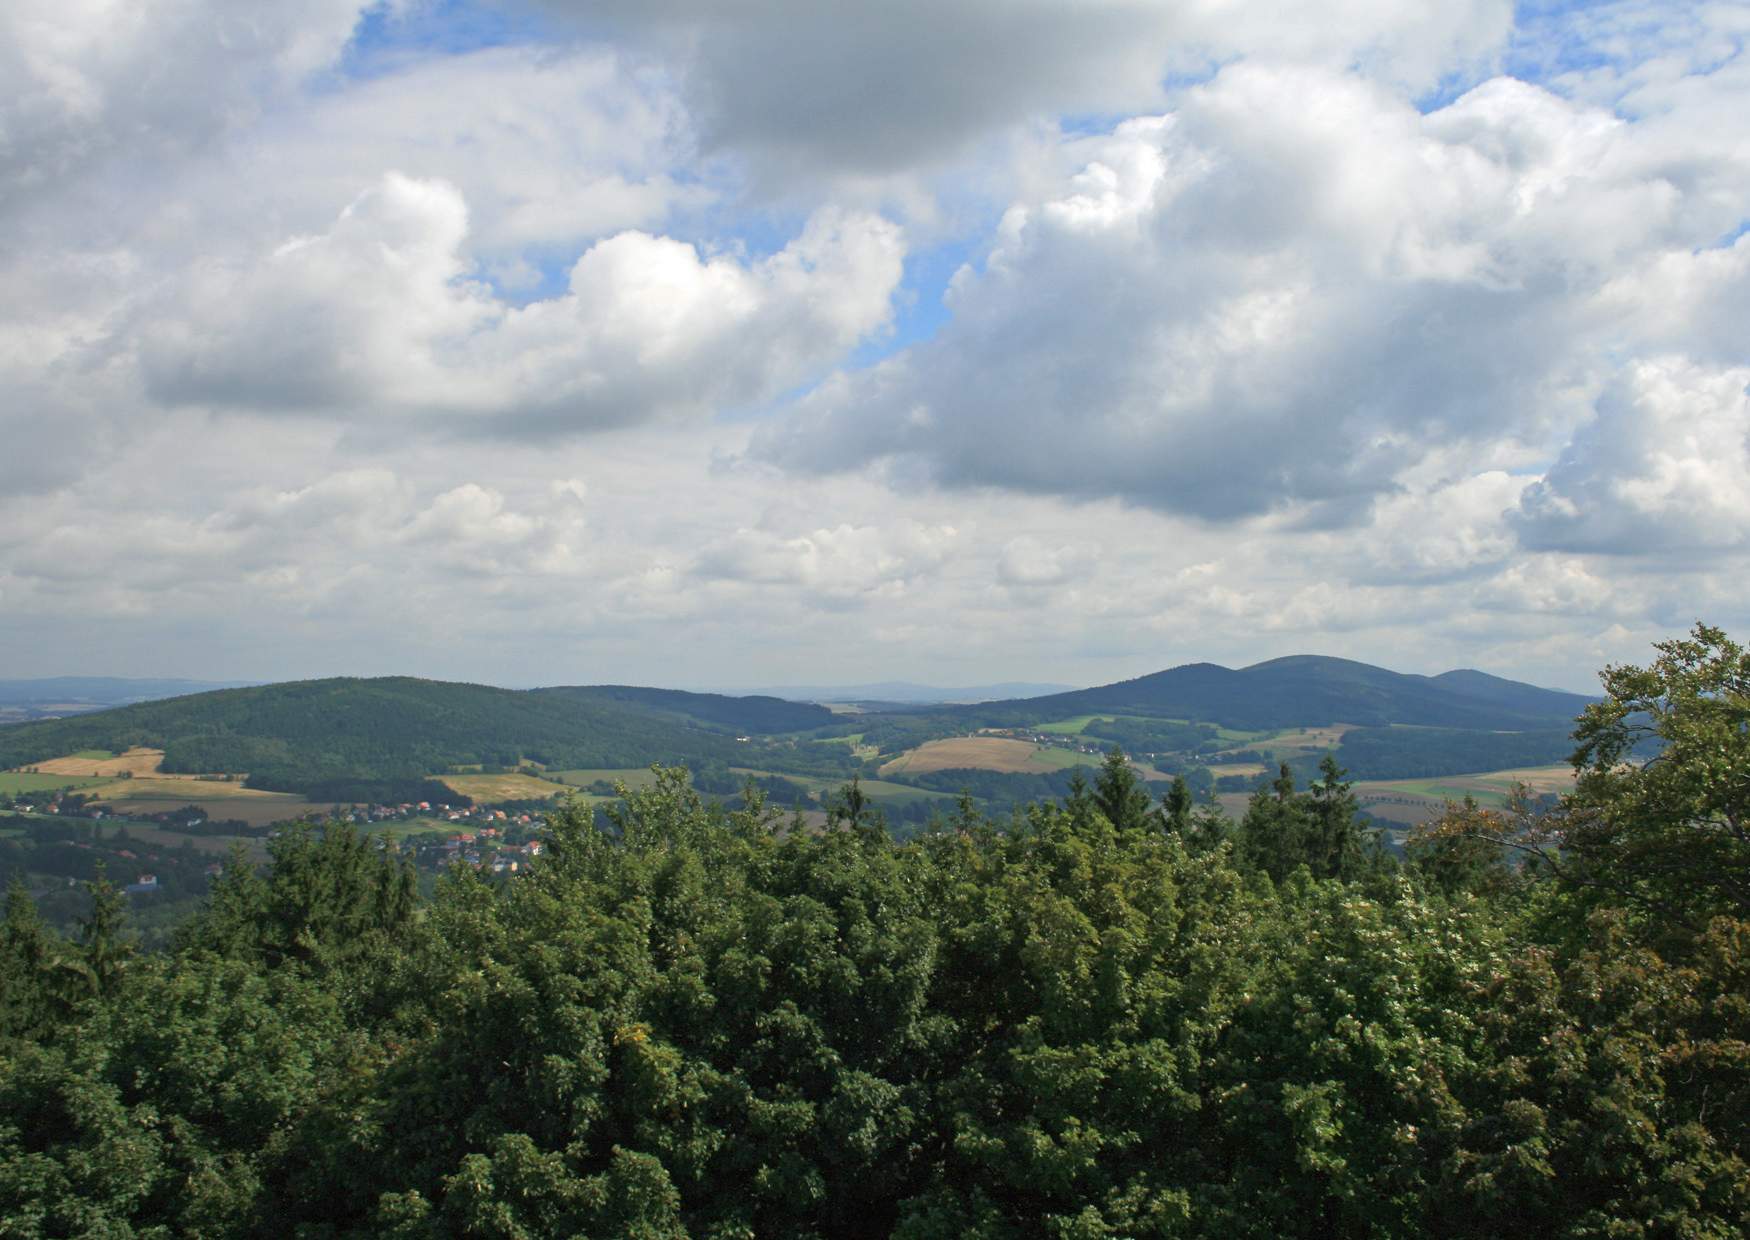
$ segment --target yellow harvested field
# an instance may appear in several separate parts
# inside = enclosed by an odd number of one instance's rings
[[[292,794],[271,792],[245,787],[240,780],[219,780],[190,775],[155,775],[116,780],[87,793],[96,799],[108,802],[131,801],[173,801],[177,804],[212,801],[283,799],[302,800]]]
[[[1231,776],[1254,777],[1265,774],[1267,769],[1262,763],[1231,763],[1229,764],[1212,765],[1207,768],[1213,776],[1218,778]]]
[[[46,774],[97,777],[113,777],[126,772],[138,775],[157,773],[163,754],[162,749],[132,748],[118,756],[106,757],[70,756],[29,764],[34,769]]]
[[[525,800],[550,798],[571,791],[567,785],[516,773],[491,775],[451,775],[433,776],[437,781],[478,803],[487,804],[510,800]]]
[[[1573,789],[1575,774],[1573,767],[1566,763],[1551,766],[1503,770],[1469,778],[1484,780],[1505,788],[1516,782],[1524,783],[1535,793],[1566,793]]]
[[[307,817],[322,816],[335,807],[330,803],[312,803],[297,795],[280,793],[258,793],[249,797],[209,798],[185,792],[181,795],[104,801],[105,808],[122,815],[147,815],[160,813],[193,804],[217,820],[238,820],[253,826],[262,826]],[[210,837],[188,837],[172,832],[177,839],[188,838],[200,839]]]
[[[1337,747],[1345,733],[1357,726],[1349,724],[1337,724],[1328,726],[1304,728],[1251,742],[1249,747],[1256,748],[1283,749],[1291,748],[1324,749]]]
[[[942,770],[965,769],[989,770],[1004,773],[1040,773],[1058,769],[1066,764],[1067,751],[1043,748],[1031,742],[1008,738],[990,737],[969,737],[930,741],[900,755],[880,768],[882,775],[897,773],[920,774]],[[1096,760],[1078,755],[1082,761],[1091,763]]]

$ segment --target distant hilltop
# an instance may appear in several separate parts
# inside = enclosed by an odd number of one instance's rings
[[[208,681],[173,678],[164,679],[79,676],[0,680],[0,724],[58,718],[137,703],[167,699],[215,690],[244,687],[260,683],[251,681]]]
[[[1208,721],[1235,728],[1272,728],[1345,723],[1370,726],[1404,725],[1430,727],[1506,730],[1566,725],[1594,698],[1504,679],[1468,668],[1430,676],[1400,673],[1352,660],[1324,656],[1300,655],[1274,659],[1236,670],[1211,663],[1192,663],[1114,684],[1056,694],[982,703],[981,714],[1009,710],[1016,718],[1101,712]]]

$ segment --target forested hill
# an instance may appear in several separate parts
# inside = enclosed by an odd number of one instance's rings
[[[739,756],[735,736],[818,726],[832,718],[824,708],[763,698],[743,699],[647,690],[563,688],[516,691],[485,686],[394,677],[371,679],[335,678],[211,692],[69,718],[0,728],[0,769],[88,749],[120,750],[139,745],[164,749],[163,769],[173,772],[247,772],[255,787],[298,792],[315,783],[347,779],[409,779],[469,764],[512,765],[524,759],[562,767],[609,767],[732,760]]]
[[[1567,726],[1591,698],[1540,688],[1470,670],[1458,670],[1431,677],[1399,673],[1355,661],[1319,656],[1290,656],[1236,670],[1209,663],[1189,664],[1119,683],[1045,697],[986,704],[961,709],[986,715],[1032,719],[1059,718],[1100,712],[1209,721],[1236,728],[1276,728],[1344,723],[1379,726],[1391,724],[1513,731]]]
[[[531,696],[633,706],[647,712],[689,724],[707,724],[749,736],[806,730],[832,724],[835,715],[826,707],[764,695],[742,697],[620,685],[540,688],[528,691]]]

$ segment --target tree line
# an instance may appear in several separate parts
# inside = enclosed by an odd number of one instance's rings
[[[1750,654],[1700,625],[1645,668],[1609,668],[1606,699],[1578,720],[1576,791],[1551,815],[1457,805],[1395,860],[1370,836],[1334,761],[1304,788],[1286,769],[1232,821],[1176,784],[1154,797],[1118,754],[1063,795],[994,821],[967,798],[919,837],[895,843],[853,780],[819,832],[752,795],[740,810],[706,803],[674,769],[595,819],[574,808],[554,815],[542,864],[507,883],[458,868],[423,899],[404,861],[341,824],[282,833],[264,870],[232,864],[165,953],[136,951],[114,890],[100,879],[79,932],[56,937],[15,889],[0,925],[0,1232],[10,1235],[800,1237],[1739,1236],[1750,1201]],[[1663,744],[1655,763],[1623,760],[1648,733]]]

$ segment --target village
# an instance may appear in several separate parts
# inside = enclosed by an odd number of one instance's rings
[[[119,813],[72,790],[0,798],[0,814],[14,815],[20,821],[58,819],[68,847],[101,853],[110,864],[110,878],[129,896],[147,896],[187,886],[196,876],[191,862],[196,845],[205,845],[198,878],[208,882],[223,872],[223,862],[208,859],[215,845],[242,842],[258,850],[294,820],[258,825],[212,817],[205,808],[192,804],[154,813]],[[517,875],[544,852],[544,817],[538,809],[418,802],[337,807],[310,820],[320,823],[344,822],[378,839],[379,847],[400,849],[423,872],[463,865],[497,875]],[[175,854],[179,881],[167,880],[160,872],[170,865]],[[86,865],[72,865],[66,878],[85,877]]]

